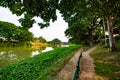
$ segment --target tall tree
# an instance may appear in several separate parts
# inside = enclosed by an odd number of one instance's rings
[[[96,15],[96,14],[102,17],[106,18],[107,26],[108,26],[109,38],[110,46],[111,50],[114,50],[115,48],[115,44],[113,34],[113,26],[116,20],[119,16],[118,16],[120,12],[120,2],[119,0],[113,1],[115,0],[0,0],[0,6],[7,7],[14,13],[18,15],[24,14],[29,15],[28,21],[33,20],[32,22],[28,23],[29,25],[30,23],[29,28],[34,22],[33,17],[36,16],[42,18],[44,22],[40,22],[39,24],[41,27],[42,28],[46,26],[49,26],[49,23],[51,20],[54,21],[57,19],[56,13],[56,9],[59,9],[63,16],[65,21],[68,22],[72,19],[71,18],[75,17],[75,15],[79,15],[80,19],[77,19],[78,25],[79,23],[81,18],[85,16],[85,15],[90,13],[91,14]],[[28,20],[22,18],[21,23],[26,24],[24,23]]]
[[[60,4],[62,7],[60,9],[61,12],[65,18],[63,19],[66,19],[68,21],[67,19],[71,20],[70,19],[72,16],[73,18],[73,15],[80,12],[80,13],[84,13],[83,15],[87,13],[89,14],[93,13],[94,16],[96,14],[102,17],[106,18],[107,25],[109,34],[109,38],[110,46],[111,50],[114,50],[115,48],[115,44],[113,34],[113,26],[116,20],[116,18],[120,17],[118,16],[120,11],[120,1],[116,0],[118,1],[110,0],[75,0],[77,1],[70,3],[72,2],[67,2],[67,0],[61,0]],[[70,8],[66,8],[66,6],[64,9],[65,4],[66,5],[69,6],[71,7]],[[73,5],[74,3],[74,6],[70,6],[71,5]]]
[[[118,0],[117,1],[111,0],[90,0],[90,2],[93,7],[98,10],[100,15],[106,18],[107,24],[109,35],[109,41],[111,50],[114,50],[115,48],[115,43],[113,35],[113,26],[116,20],[119,16],[120,10],[120,1]]]
[[[96,15],[92,16],[87,17],[87,16],[83,18],[79,21],[80,20],[77,20],[81,18],[76,19],[78,18],[76,18],[68,22],[69,23],[69,27],[66,31],[65,33],[67,34],[65,35],[69,37],[71,42],[76,43],[86,42],[87,43],[90,45],[93,45],[94,41],[98,40],[95,38],[100,36],[96,36],[96,31],[97,33],[99,32],[95,29],[99,29],[101,26],[101,21],[99,17],[100,16],[94,16]]]

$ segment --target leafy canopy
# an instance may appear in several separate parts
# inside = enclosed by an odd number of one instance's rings
[[[56,14],[56,10],[58,7],[59,0],[0,0],[0,6],[7,7],[11,10],[13,14],[15,14],[19,16],[23,14],[25,15],[24,18],[23,20],[23,18],[19,20],[23,27],[27,27],[24,29],[27,29],[33,26],[31,25],[35,22],[32,18],[36,16],[41,18],[41,20],[42,18],[44,22],[40,22],[39,24],[41,27],[42,28],[46,26],[49,26],[50,19],[51,20],[54,22],[57,18]]]
[[[11,23],[7,22],[0,21],[0,37],[8,39],[6,40],[9,41],[13,41],[17,40],[18,42],[31,41],[33,38],[33,34],[30,32],[23,29],[22,28],[15,25]],[[27,35],[27,36],[26,37],[26,35]]]
[[[112,26],[114,25],[116,20],[120,17],[120,0],[115,0],[117,1],[111,0],[0,0],[0,6],[7,7],[11,10],[13,14],[19,15],[24,14],[25,16],[25,17],[19,20],[23,27],[27,30],[31,27],[32,27],[32,24],[35,23],[35,20],[32,18],[36,16],[41,18],[45,22],[41,22],[37,24],[42,28],[49,26],[49,23],[52,19],[53,23],[56,19],[57,21],[56,10],[58,9],[64,18],[65,21],[68,22],[69,26],[68,30],[66,31],[66,35],[70,36],[73,39],[77,38],[79,34],[79,36],[85,35],[83,36],[86,37],[86,32],[88,31],[87,27],[88,28],[92,30],[93,33],[95,30],[96,29],[92,29],[95,25],[95,27],[97,30],[96,26],[98,26],[96,19],[96,18],[100,18],[104,17],[106,21],[107,18],[110,19],[112,18]],[[91,26],[94,22],[95,24],[94,26]],[[76,33],[75,34],[75,30],[77,29]],[[95,18],[95,22],[94,21],[93,23],[94,19]],[[77,30],[80,29],[81,31]],[[96,16],[96,17],[94,17],[94,15]],[[90,28],[88,27],[92,27]],[[83,39],[82,37],[81,39]],[[108,18],[109,17],[111,18]],[[81,34],[82,33],[84,34]]]

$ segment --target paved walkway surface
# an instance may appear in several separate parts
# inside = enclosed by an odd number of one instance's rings
[[[80,48],[70,60],[66,66],[58,73],[54,80],[72,80],[74,73],[74,72],[76,68],[78,58],[81,52]]]
[[[89,53],[95,49],[96,47],[96,46],[82,53],[81,66],[80,64],[81,67],[80,80],[94,80],[94,74],[95,76],[94,71],[94,67],[93,60],[89,55]]]
[[[93,47],[86,51],[82,53],[82,57],[80,65],[81,69],[79,76],[79,79],[77,80],[109,80],[104,78],[103,78],[95,74],[94,69],[93,59],[89,56],[89,53],[98,47],[100,44],[98,45]],[[79,55],[80,55],[81,51],[81,50],[80,48],[70,60],[66,66],[58,73],[54,80],[72,80],[76,67]]]
[[[95,74],[94,70],[94,66],[93,62],[94,64],[93,60],[89,55],[90,51],[91,52],[99,46],[101,44],[97,44],[99,45],[95,46],[84,52],[82,54],[81,65],[80,63],[81,68],[80,75],[79,74],[80,79],[78,80],[107,80],[107,79],[99,76]]]

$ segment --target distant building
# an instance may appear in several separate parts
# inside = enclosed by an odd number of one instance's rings
[[[62,43],[59,39],[55,38],[56,39],[53,39],[50,43],[54,45],[56,47],[61,47]]]

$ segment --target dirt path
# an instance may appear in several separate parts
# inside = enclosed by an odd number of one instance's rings
[[[79,74],[80,78],[80,80],[108,80],[106,79],[101,77],[95,74],[94,69],[93,59],[89,56],[89,53],[93,51],[94,49],[100,45],[100,44],[96,46],[95,46],[84,52],[83,52],[80,66],[81,66],[80,76]]]
[[[80,48],[70,60],[66,66],[58,73],[54,80],[72,80],[74,73],[74,72],[76,68],[78,58],[81,52]]]

